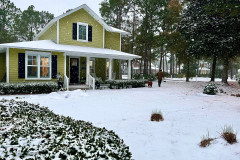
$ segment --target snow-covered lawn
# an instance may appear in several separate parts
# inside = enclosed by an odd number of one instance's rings
[[[46,106],[58,114],[72,117],[75,119],[89,121],[93,123],[93,125],[106,128],[113,131],[121,137],[130,148],[134,159],[139,160],[157,160],[161,159],[168,160],[240,160],[240,135],[237,135],[238,143],[231,145],[220,137],[220,133],[225,125],[233,125],[234,130],[240,132],[240,98],[224,94],[219,93],[215,96],[210,96],[202,94],[203,87],[208,82],[192,82],[186,83],[182,81],[173,81],[167,80],[167,82],[162,84],[162,87],[158,88],[156,81],[153,85],[153,88],[143,88],[115,90],[103,90],[89,91],[85,92],[80,90],[39,95],[16,96],[24,100]],[[165,120],[161,122],[150,122],[151,111],[156,109],[161,109]],[[209,147],[204,148],[198,147],[202,136],[207,134],[208,130],[211,138],[216,138]],[[0,98],[5,98],[9,99],[17,97],[15,96],[0,96]],[[222,88],[228,92],[231,91],[231,87]],[[238,92],[237,88],[234,93]]]

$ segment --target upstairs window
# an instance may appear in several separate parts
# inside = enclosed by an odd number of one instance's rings
[[[80,41],[84,42],[88,42],[88,24],[79,22],[77,24],[77,40]]]

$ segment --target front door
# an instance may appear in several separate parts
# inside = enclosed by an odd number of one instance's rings
[[[77,58],[70,58],[70,83],[75,84],[75,83],[79,83],[79,59]]]

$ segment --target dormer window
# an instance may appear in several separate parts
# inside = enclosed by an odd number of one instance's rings
[[[77,24],[77,40],[80,41],[84,42],[88,42],[88,24],[79,22]]]

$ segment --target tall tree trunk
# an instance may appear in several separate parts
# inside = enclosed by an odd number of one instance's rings
[[[178,65],[179,69],[179,74],[181,74],[181,65],[180,60],[178,63],[179,67]]]
[[[165,54],[163,52],[163,58],[162,67],[162,71],[165,72]]]
[[[163,57],[163,53],[161,51],[160,55],[161,53],[160,59],[159,70],[162,69],[162,65]]]
[[[228,78],[228,73],[229,61],[228,54],[225,54],[224,61],[223,62],[223,66],[222,79],[222,83],[226,84],[227,86],[228,84],[227,80]]]
[[[214,54],[212,65],[211,76],[211,80],[210,81],[214,82],[215,80],[216,64],[217,60],[217,56],[215,55]]]
[[[173,53],[172,58],[172,74],[174,78],[175,70],[175,55]]]
[[[147,70],[148,66],[147,59],[147,46],[145,46],[144,55],[144,63],[143,74],[146,75],[147,75]]]
[[[153,73],[152,72],[151,67],[151,46],[149,49],[149,74]]]
[[[189,82],[190,74],[190,61],[188,57],[187,59],[187,65],[186,78],[186,82]]]
[[[166,72],[169,73],[168,71],[169,67],[168,64],[167,55],[165,53],[165,57],[166,67]]]
[[[142,65],[143,61],[141,57],[140,64],[140,76],[142,73]]]

